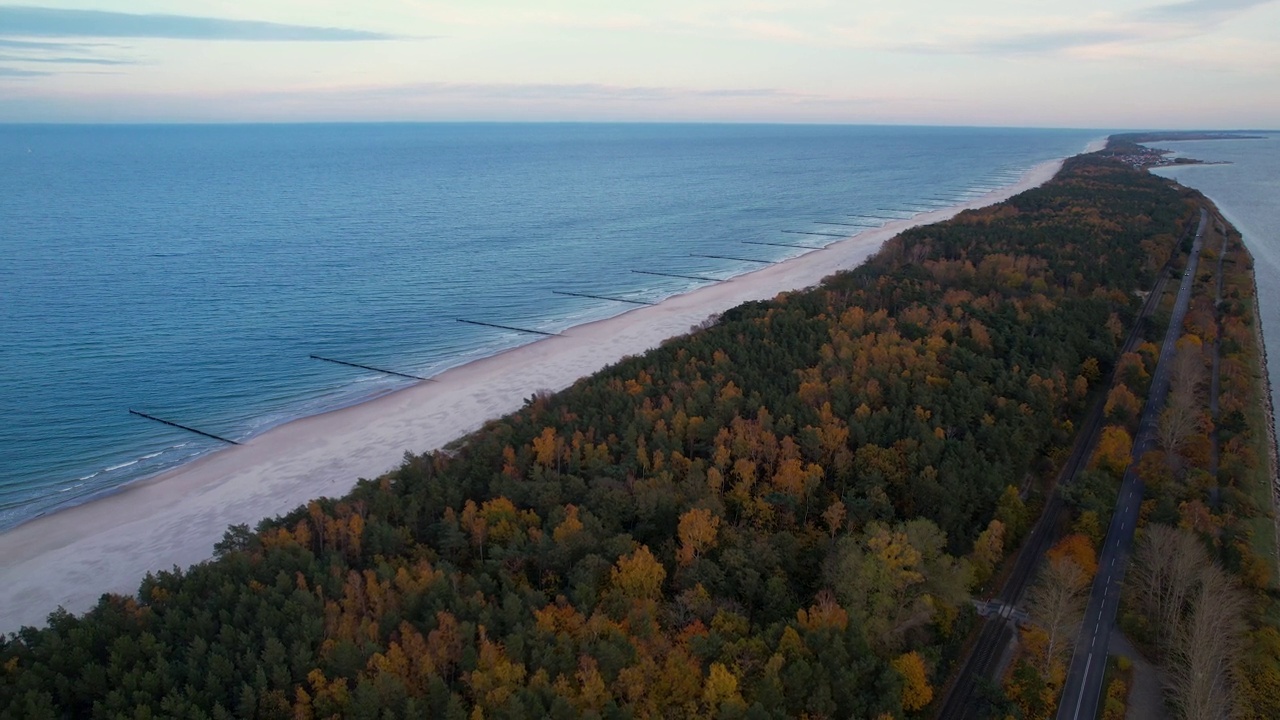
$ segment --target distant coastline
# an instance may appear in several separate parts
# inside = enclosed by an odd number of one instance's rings
[[[1252,134],[1257,131],[1155,131],[1153,132],[1123,133],[1113,134],[1110,139],[1114,142],[1147,143],[1165,141],[1220,140],[1261,139],[1268,139],[1266,135]]]
[[[1204,161],[1196,158],[1184,157],[1169,157],[1174,154],[1171,150],[1149,147],[1149,143],[1201,140],[1265,140],[1265,136],[1231,132],[1214,132],[1192,131],[1188,132],[1168,131],[1164,132],[1121,133],[1111,135],[1108,140],[1106,150],[1114,157],[1130,165],[1136,169],[1150,169],[1158,167],[1190,165],[1214,165],[1231,164],[1224,161]]]

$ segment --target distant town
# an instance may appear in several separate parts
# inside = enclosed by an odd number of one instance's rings
[[[1133,133],[1112,135],[1106,153],[1111,157],[1127,164],[1136,169],[1174,165],[1197,164],[1216,164],[1185,157],[1170,157],[1174,151],[1148,147],[1144,143],[1199,140],[1252,139],[1266,139],[1262,136],[1225,132],[1157,132],[1153,133]]]

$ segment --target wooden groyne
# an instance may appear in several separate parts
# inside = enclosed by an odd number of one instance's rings
[[[177,423],[131,409],[128,409],[129,413],[137,416],[203,436],[225,443],[233,445],[241,445],[239,442],[188,426]]]
[[[352,362],[324,357],[312,354],[309,358],[332,363],[363,369],[375,372],[418,380],[428,380],[430,379],[406,373]]]
[[[618,302],[640,305],[654,305],[658,303],[648,301],[637,300],[582,293],[563,291],[552,291],[554,294],[568,296],[597,299]]]
[[[632,270],[633,273],[660,276],[688,279],[715,283],[724,282],[724,280],[699,276],[660,272],[652,271]]]
[[[695,254],[691,253],[690,257],[696,257],[728,260],[760,263],[765,264],[776,264],[778,261],[764,260],[760,259],[706,254]]]
[[[796,244],[757,241],[740,241],[744,244],[782,247],[815,250],[825,250],[826,246],[815,246]]]
[[[464,319],[459,318],[455,318],[457,322],[480,326],[507,330],[551,337],[556,337],[561,336],[557,333],[547,332],[543,331],[498,324]]]
[[[781,230],[781,232],[789,234],[830,237],[841,238],[849,237],[847,234],[832,233],[809,231]]]

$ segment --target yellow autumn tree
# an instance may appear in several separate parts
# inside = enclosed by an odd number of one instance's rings
[[[678,526],[678,536],[680,543],[678,558],[682,564],[689,564],[706,550],[714,546],[721,520],[708,509],[702,508],[693,508],[683,514],[680,518]]]
[[[647,546],[642,545],[631,554],[620,557],[611,571],[610,585],[625,597],[633,599],[658,599],[661,595],[661,588],[667,574],[663,566],[653,555]]]
[[[502,645],[488,640],[484,627],[479,626],[480,644],[476,669],[464,676],[464,681],[469,687],[476,700],[477,708],[493,710],[503,705],[523,686],[526,675],[526,670],[523,664],[511,661]]]
[[[482,519],[487,533],[487,538],[495,543],[502,544],[510,540],[520,532],[520,514],[512,501],[505,497],[500,496],[486,501],[479,507],[479,515]]]
[[[993,518],[985,530],[976,539],[971,557],[974,570],[974,581],[979,585],[986,582],[1003,556],[1003,550],[1005,527],[999,520]]]
[[[821,515],[826,525],[831,538],[834,539],[836,535],[843,526],[847,515],[847,509],[844,503],[840,500],[836,498]]]
[[[545,427],[540,435],[532,441],[535,457],[535,461],[544,467],[549,468],[554,464],[558,465],[561,443],[553,427]]]
[[[733,672],[720,663],[712,663],[707,677],[705,681],[702,698],[709,717],[718,715],[725,706],[739,710],[745,709],[745,703],[740,693],[738,679]]]
[[[558,544],[563,544],[575,537],[585,528],[579,517],[579,510],[577,506],[570,504],[565,506],[565,518],[553,529],[553,539]]]
[[[1131,460],[1132,448],[1132,439],[1128,432],[1122,427],[1116,426],[1109,426],[1104,428],[1091,461],[1091,466],[1096,467],[1111,473],[1117,478],[1123,475]]]
[[[924,577],[920,570],[922,555],[912,544],[904,531],[881,526],[867,540],[868,548],[880,562],[884,572],[883,577],[893,589],[900,589],[923,581]]]
[[[889,665],[904,679],[901,698],[903,709],[910,711],[915,711],[925,707],[933,700],[933,690],[928,680],[928,673],[923,659],[918,652],[913,651],[896,657]]]
[[[590,713],[599,714],[612,697],[593,657],[584,654],[579,659],[579,669],[572,680],[563,675],[558,677],[553,687],[557,695],[568,700],[579,714],[585,715]]]

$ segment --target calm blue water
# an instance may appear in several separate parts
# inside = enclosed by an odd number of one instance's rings
[[[1192,165],[1156,169],[1157,173],[1200,191],[1212,199],[1226,217],[1241,233],[1245,244],[1255,259],[1255,275],[1265,342],[1268,355],[1268,370],[1275,406],[1280,408],[1280,133],[1266,133],[1263,139],[1168,142],[1153,143],[1152,146],[1173,150],[1179,155],[1211,162],[1227,162],[1221,165]]]
[[[654,301],[692,288],[697,282],[632,273],[638,269],[727,277],[760,267],[751,263],[689,257],[691,252],[777,260],[800,251],[740,241],[823,244],[836,238],[786,233],[855,231],[815,221],[859,222],[849,214],[906,215],[902,208],[951,204],[936,198],[1000,184],[1039,161],[1076,153],[1098,132],[1078,131],[800,126],[431,124],[427,125],[180,126],[0,126],[0,528],[82,501],[218,448],[218,443],[129,415],[130,407],[240,440],[282,422],[401,388],[403,379],[307,359],[312,353],[425,376],[537,337],[457,323],[459,317],[552,331],[625,311],[631,305],[552,294],[558,290]]]

